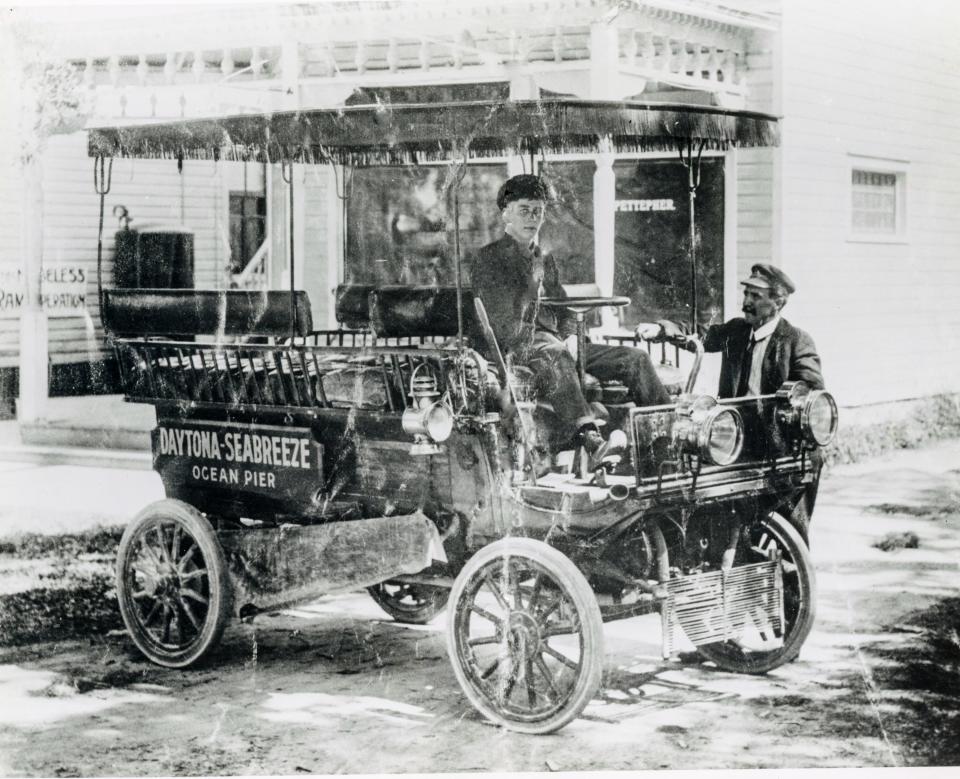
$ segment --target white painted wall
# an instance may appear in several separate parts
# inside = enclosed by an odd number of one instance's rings
[[[332,167],[324,165],[304,166],[302,195],[303,203],[303,251],[298,261],[301,265],[300,285],[307,293],[311,302],[314,329],[323,329],[334,325],[333,307],[334,303],[333,289],[336,284],[339,256],[331,256],[331,229],[330,209],[335,205],[339,208],[339,202],[331,191],[334,185]]]
[[[114,162],[111,189],[105,200],[104,243],[104,285],[112,286],[114,235],[119,225],[111,213],[114,205],[125,205],[134,219],[132,226],[148,222],[183,223],[194,230],[195,285],[199,288],[220,288],[225,286],[224,266],[229,256],[228,212],[228,166],[240,164],[185,161],[181,176],[174,160],[118,160]],[[44,263],[55,262],[82,263],[87,269],[88,317],[49,318],[50,356],[54,364],[98,359],[104,354],[102,330],[99,322],[96,286],[96,264],[99,199],[93,188],[93,160],[87,156],[86,133],[51,137],[43,158],[44,222]],[[11,205],[0,209],[0,261],[18,261],[20,227],[16,204],[18,191],[16,179],[4,179],[0,188],[0,205]],[[0,320],[0,359],[16,365],[17,339],[16,320]]]
[[[784,315],[813,335],[822,355],[827,384],[842,405],[868,404],[960,390],[960,171],[960,49],[957,45],[960,15],[954,6],[935,0],[909,4],[860,0],[788,0],[785,6],[783,32],[782,240],[782,264],[799,286]],[[907,170],[908,235],[902,243],[868,243],[849,240],[850,153],[903,161]]]
[[[18,158],[19,145],[15,113],[11,111],[0,111],[0,270],[21,268],[21,247],[20,243],[22,211],[21,206],[23,195],[21,168]],[[19,346],[19,320],[15,318],[0,318],[0,368],[17,366]],[[14,103],[5,101],[8,106]]]

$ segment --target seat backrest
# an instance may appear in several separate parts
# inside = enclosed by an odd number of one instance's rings
[[[350,327],[369,328],[380,338],[405,337],[449,337],[457,335],[457,292],[454,286],[397,286],[341,285],[336,292],[336,316],[338,321]],[[462,303],[464,334],[473,341],[479,332],[474,313],[472,289],[462,289]]]
[[[294,308],[295,335],[305,335],[312,330],[312,314],[309,299],[305,291],[288,291],[154,289],[133,288],[104,290],[104,307],[102,317],[105,329],[115,336],[166,336],[170,337],[212,335],[239,336],[243,335],[285,337],[291,334],[291,304]]]

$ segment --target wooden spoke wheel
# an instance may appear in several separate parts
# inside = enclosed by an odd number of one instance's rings
[[[784,518],[776,514],[771,514],[755,524],[742,536],[733,566],[760,562],[770,559],[772,551],[779,552],[782,563],[784,618],[783,630],[764,625],[762,619],[747,620],[743,627],[743,634],[739,639],[699,646],[700,653],[722,669],[740,673],[763,674],[796,658],[812,627],[815,617],[816,584],[814,570],[808,548],[796,529]]]
[[[489,544],[472,557],[458,576],[451,591],[452,612],[448,623],[447,648],[457,679],[471,703],[489,719],[512,730],[539,735],[558,730],[576,718],[593,697],[600,685],[604,655],[601,613],[593,592],[582,574],[569,558],[541,541],[511,538]]]
[[[369,593],[379,606],[396,621],[411,624],[426,624],[445,608],[450,592],[448,588],[411,583],[386,581],[368,588]]]
[[[207,519],[186,503],[169,499],[156,502],[142,510],[127,528],[119,546],[117,564],[117,592],[122,617],[133,642],[148,659],[162,666],[177,668],[188,666],[199,659],[219,641],[230,615],[230,587],[223,553],[214,531]]]

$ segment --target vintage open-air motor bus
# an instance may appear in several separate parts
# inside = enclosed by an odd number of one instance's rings
[[[810,455],[832,439],[838,419],[831,396],[794,383],[771,395],[723,400],[692,392],[702,350],[694,337],[672,344],[693,353],[688,377],[671,383],[674,404],[642,408],[623,402],[622,386],[591,388],[630,442],[626,458],[588,470],[584,456],[544,463],[532,457],[540,409],[525,389],[522,370],[506,363],[484,313],[461,279],[457,175],[470,157],[579,151],[680,150],[693,184],[700,150],[774,144],[777,120],[765,115],[714,108],[547,99],[539,101],[361,107],[90,130],[90,143],[102,212],[113,157],[279,161],[292,190],[290,163],[360,165],[450,160],[453,188],[456,283],[446,287],[342,286],[336,291],[338,330],[312,330],[310,302],[302,291],[100,289],[102,320],[115,348],[127,400],[156,406],[153,455],[168,498],[146,507],[128,526],[118,552],[117,588],[122,615],[132,641],[151,661],[167,667],[187,667],[212,650],[229,620],[326,594],[365,588],[395,620],[423,624],[448,606],[447,648],[457,678],[471,704],[495,723],[526,733],[554,732],[576,718],[599,688],[604,662],[603,622],[660,612],[664,655],[671,655],[683,636],[721,669],[762,674],[796,657],[814,622],[815,577],[806,543],[785,517],[819,476]],[[568,298],[544,303],[572,307],[579,317],[593,307],[626,303],[619,298]]]

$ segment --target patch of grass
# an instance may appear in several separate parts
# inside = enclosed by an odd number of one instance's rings
[[[857,462],[892,450],[917,448],[931,441],[960,437],[960,395],[945,394],[932,397],[921,402],[908,418],[891,422],[864,425],[844,426],[842,418],[836,440],[825,452],[825,464],[828,469],[832,465]]]
[[[927,505],[916,506],[916,505],[884,503],[866,506],[866,510],[889,515],[899,515],[915,517],[926,517],[945,512],[950,509],[934,507]]]
[[[116,553],[124,529],[123,525],[97,528],[72,534],[53,534],[21,533],[0,539],[0,553],[23,559],[34,559],[46,557],[56,557],[71,560],[85,554],[112,556]]]
[[[113,568],[116,553],[124,527],[107,527],[69,534],[20,533],[0,539],[0,555],[21,560],[38,561],[37,565],[16,569],[16,576],[24,578],[24,586],[17,591],[0,594],[0,647],[30,642],[100,634],[122,626],[115,594]]]
[[[892,551],[898,549],[914,549],[919,547],[919,538],[916,533],[910,532],[902,533],[889,533],[880,540],[871,545],[883,551]]]
[[[122,626],[115,594],[113,576],[108,574],[96,574],[85,580],[76,579],[61,587],[39,587],[25,591],[0,596],[0,645],[14,645],[20,643],[102,633]]]

